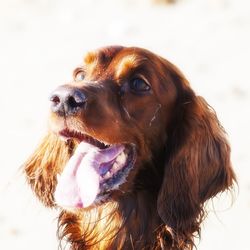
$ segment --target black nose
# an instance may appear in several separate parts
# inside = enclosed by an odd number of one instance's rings
[[[50,100],[52,103],[51,108],[52,112],[54,112],[61,116],[66,116],[73,115],[79,112],[85,105],[87,100],[86,96],[82,90],[73,87],[61,86],[51,93]]]

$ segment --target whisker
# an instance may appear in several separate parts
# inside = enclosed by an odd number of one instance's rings
[[[123,110],[124,110],[127,115],[129,119],[132,119],[129,113],[126,108],[122,105]]]
[[[153,122],[156,118],[156,115],[162,106],[160,103],[159,103],[155,111],[151,120],[150,121],[149,125],[151,128],[151,126]]]

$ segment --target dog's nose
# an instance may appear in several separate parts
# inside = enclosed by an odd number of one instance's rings
[[[64,86],[61,86],[51,93],[50,100],[52,104],[51,107],[52,112],[54,112],[61,116],[67,116],[77,114],[85,105],[87,101],[87,98],[85,93],[81,90],[77,88]]]

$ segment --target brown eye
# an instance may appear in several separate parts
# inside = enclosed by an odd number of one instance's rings
[[[145,92],[150,90],[151,88],[143,79],[139,78],[136,78],[132,79],[129,83],[130,89],[134,91],[135,92]]]
[[[77,71],[74,75],[74,77],[75,81],[83,81],[85,77],[85,72],[82,70]]]

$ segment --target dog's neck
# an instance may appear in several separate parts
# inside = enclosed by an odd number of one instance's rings
[[[153,197],[147,197],[151,194],[142,191],[134,195],[128,195],[118,202],[112,201],[105,203],[105,204],[74,213],[63,211],[59,218],[59,238],[66,238],[72,245],[72,249],[76,250],[91,249],[153,249],[160,242],[157,242],[157,235],[161,227],[161,221],[156,211],[156,201],[152,203]]]

